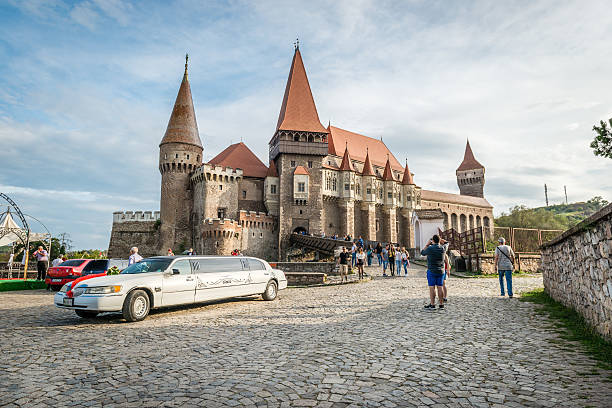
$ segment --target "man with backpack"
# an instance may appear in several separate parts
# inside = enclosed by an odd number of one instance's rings
[[[421,252],[422,255],[427,257],[427,277],[430,299],[430,303],[424,307],[427,310],[435,310],[435,304],[436,292],[437,290],[439,305],[439,309],[444,309],[443,279],[445,267],[444,264],[444,256],[448,247],[446,241],[442,240],[438,235],[434,235],[428,242],[424,249]]]
[[[498,241],[500,245],[496,247],[495,254],[495,266],[498,273],[501,293],[501,297],[505,296],[504,289],[504,274],[506,279],[507,289],[509,298],[513,298],[512,285],[512,273],[514,269],[514,263],[515,255],[511,247],[505,244],[505,239],[501,236]]]

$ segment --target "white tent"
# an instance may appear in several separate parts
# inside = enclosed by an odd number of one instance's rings
[[[0,246],[10,245],[16,242],[25,243],[27,236],[26,230],[17,225],[12,217],[10,210],[8,210],[0,215],[1,222],[0,223]],[[38,241],[44,241],[49,239],[49,235],[45,233],[36,233],[30,232],[29,237],[29,242]]]

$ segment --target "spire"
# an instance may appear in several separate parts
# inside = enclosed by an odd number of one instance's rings
[[[387,159],[383,175],[383,181],[394,181],[393,173],[392,172],[390,162],[389,155],[387,155]]]
[[[188,79],[188,74],[187,70],[188,62],[188,55],[186,55],[185,71],[168,124],[166,131],[162,140],[160,146],[167,143],[183,143],[195,145],[201,148],[202,144],[199,135],[190,86]]]
[[[345,151],[341,164],[340,169],[342,171],[355,171],[355,169],[352,163],[348,150],[348,142],[346,142]]]
[[[484,166],[478,162],[475,158],[473,153],[468,138],[467,142],[463,161],[457,169],[457,171],[473,170],[477,169],[484,168]]]
[[[362,176],[376,176],[372,165],[370,161],[369,154],[369,150],[370,149],[366,148],[366,156],[363,169]]]
[[[278,172],[274,161],[272,160],[270,160],[270,164],[267,172],[266,177],[278,177]]]
[[[311,91],[299,48],[299,45],[296,45],[292,63],[289,74],[278,120],[277,126],[277,130],[287,130],[328,133],[321,123],[319,119],[315,103]]]
[[[402,180],[401,184],[405,185],[414,184],[413,178],[408,166],[407,160],[406,158],[406,163]]]

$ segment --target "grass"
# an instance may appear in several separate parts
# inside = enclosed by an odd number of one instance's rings
[[[598,361],[598,365],[600,368],[612,371],[612,342],[607,341],[589,325],[579,313],[572,309],[565,306],[551,298],[543,289],[538,289],[533,291],[522,293],[520,300],[537,304],[542,305],[541,313],[545,313],[558,322],[557,326],[563,339],[580,342],[591,356]],[[598,371],[594,370],[588,374],[593,375]]]
[[[42,281],[33,280],[32,278],[27,280],[0,280],[0,292],[12,291],[27,290],[31,290],[42,289],[46,288],[46,284]]]

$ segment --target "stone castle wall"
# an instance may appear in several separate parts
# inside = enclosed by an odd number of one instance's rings
[[[541,256],[533,254],[516,254],[516,260],[515,264],[516,268],[524,272],[533,273],[541,272]],[[484,274],[495,274],[495,267],[494,254],[489,253],[479,255],[479,263],[477,266],[475,256],[472,260],[472,270],[479,270]]]
[[[542,266],[545,290],[552,298],[577,311],[600,333],[610,341],[612,338],[612,203],[595,214],[564,233],[555,239],[542,246]]]
[[[139,248],[139,253],[143,256],[150,256],[159,255],[160,239],[159,223],[160,215],[159,211],[152,212],[148,211],[143,212],[139,211],[134,212],[129,211],[125,212],[117,212],[113,213],[113,222],[108,251],[108,258],[121,258],[125,259],[129,257],[129,252],[131,247],[135,246]]]
[[[240,248],[244,255],[258,257],[270,261],[274,261],[278,259],[278,222],[276,217],[271,216],[261,213],[250,212],[242,210],[239,215],[239,220],[240,224],[243,228],[242,242]]]

